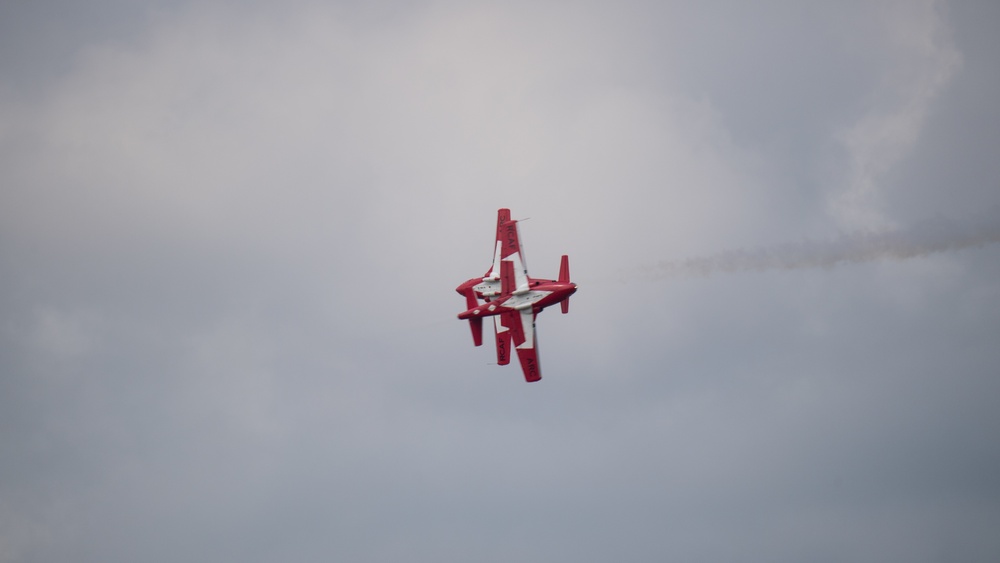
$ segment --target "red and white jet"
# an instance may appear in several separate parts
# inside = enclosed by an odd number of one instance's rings
[[[570,282],[568,256],[562,255],[558,280],[529,278],[520,244],[516,221],[510,220],[510,209],[503,208],[498,210],[494,259],[491,267],[483,277],[469,279],[455,290],[466,297],[468,309],[458,315],[458,319],[469,320],[475,346],[481,346],[483,317],[494,316],[494,322],[498,364],[505,365],[510,363],[509,349],[513,341],[526,381],[533,382],[541,379],[534,318],[546,307],[559,303],[564,314],[569,311],[569,297],[578,290],[576,284]],[[480,304],[479,299],[484,299],[485,303]]]

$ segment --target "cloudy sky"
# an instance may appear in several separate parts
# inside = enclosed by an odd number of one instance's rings
[[[1000,5],[991,1],[694,2],[248,2],[0,1],[0,561],[149,562],[202,561],[761,561],[997,561],[1000,556],[1000,249]],[[551,309],[538,319],[543,381],[527,385],[516,366],[496,367],[491,345],[474,349],[454,286],[488,269],[497,207],[519,219],[531,275],[553,277],[565,252],[579,289],[568,316]]]

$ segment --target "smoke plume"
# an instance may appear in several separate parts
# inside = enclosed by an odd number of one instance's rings
[[[727,273],[814,268],[828,268],[847,263],[856,263],[887,259],[901,260],[942,252],[980,246],[1000,241],[1000,207],[988,214],[971,220],[961,221],[938,217],[921,221],[908,228],[891,231],[848,233],[827,241],[806,240],[769,247],[731,250],[712,255],[675,261],[666,261],[644,268],[653,279],[660,279],[670,277]]]

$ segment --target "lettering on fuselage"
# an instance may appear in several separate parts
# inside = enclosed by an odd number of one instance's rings
[[[497,346],[498,362],[505,362],[507,359],[506,339],[498,338],[497,341]]]

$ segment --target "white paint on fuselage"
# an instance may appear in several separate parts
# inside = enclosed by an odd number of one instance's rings
[[[494,280],[486,276],[481,283],[473,287],[473,290],[486,298],[498,296],[501,292],[501,283],[499,279]]]
[[[539,301],[552,293],[551,291],[531,290],[529,286],[529,279],[518,251],[503,259],[512,262],[514,273],[515,288],[512,288],[511,296],[503,302],[503,306],[522,311],[526,310]],[[493,266],[481,283],[474,286],[473,290],[483,297],[488,299],[492,297],[500,296],[502,292],[502,280],[500,279],[502,243],[498,241],[496,246],[495,257]]]

